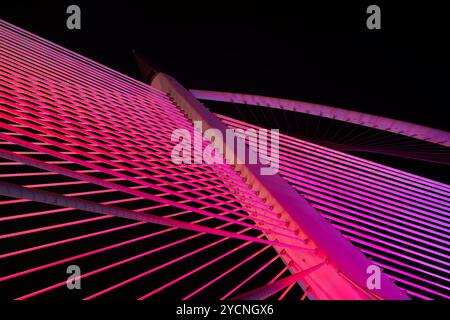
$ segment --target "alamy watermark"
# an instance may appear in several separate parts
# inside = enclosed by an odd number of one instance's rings
[[[69,276],[66,281],[66,285],[69,290],[77,289],[77,290],[81,289],[81,270],[79,266],[77,265],[69,265],[66,270],[66,273],[70,275]]]
[[[372,264],[367,267],[366,273],[369,275],[366,281],[366,284],[367,288],[371,290],[376,289],[380,289],[381,287],[381,269],[379,266],[375,265]]]
[[[377,5],[371,5],[367,7],[366,14],[370,14],[366,21],[366,25],[369,30],[377,30],[381,29],[381,10],[379,6]]]
[[[186,129],[176,129],[172,132],[171,141],[178,143],[172,148],[171,157],[173,163],[178,165],[183,164],[199,164],[203,163],[210,164],[256,164],[261,164],[260,175],[273,175],[277,173],[279,168],[279,129],[249,129],[245,130],[239,129],[226,129],[225,137],[221,130],[213,128],[205,130],[202,137],[202,121],[194,121],[194,128],[193,135]],[[205,141],[210,141],[206,146],[203,145]],[[247,140],[250,148],[245,145]]]
[[[66,27],[70,30],[80,30],[81,28],[81,10],[79,6],[77,5],[71,5],[67,7],[66,12],[67,14],[71,14],[67,17],[66,23]]]

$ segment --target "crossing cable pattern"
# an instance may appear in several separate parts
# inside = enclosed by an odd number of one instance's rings
[[[193,125],[166,94],[1,21],[0,34],[0,199],[0,288],[2,295],[20,300],[43,296],[75,296],[66,287],[66,266],[72,264],[81,265],[83,290],[75,295],[79,298],[92,299],[120,292],[132,292],[135,300],[157,296],[186,299],[203,295],[218,298],[228,298],[290,274],[288,257],[282,257],[284,247],[310,253],[313,249],[255,193],[229,165],[173,165],[170,156],[174,143],[170,139],[173,130],[182,128],[193,134]],[[295,281],[278,295],[282,298],[292,292],[292,298],[301,298],[304,294]],[[277,238],[268,240],[266,233]]]
[[[280,138],[280,172],[285,179],[317,209],[329,221],[378,265],[384,268],[385,272],[413,297],[425,299],[450,298],[450,267],[449,263],[450,215],[450,186],[445,184],[382,165],[341,152],[286,135],[282,134]],[[232,128],[245,130],[259,128],[254,125],[222,115],[217,115]],[[246,141],[256,148],[254,138]],[[247,131],[248,135],[254,137],[254,131]]]

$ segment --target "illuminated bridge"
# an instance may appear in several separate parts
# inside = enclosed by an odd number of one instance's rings
[[[153,70],[140,61],[145,84],[0,20],[0,292],[7,299],[208,299],[428,299],[449,298],[449,247],[450,185],[368,159],[354,152],[368,152],[433,163],[448,170],[450,133],[394,120],[301,102],[229,93],[187,90],[172,77]],[[202,121],[204,130],[215,128],[224,133],[227,128],[280,128],[280,169],[277,175],[260,175],[261,164],[173,164],[170,153],[176,144],[170,138],[175,129],[184,129],[193,134],[193,121]],[[68,290],[66,269],[72,264],[81,268],[81,290]],[[382,268],[380,288],[367,287],[368,269],[372,264]],[[239,156],[226,140],[223,158],[237,160]],[[245,147],[249,155],[256,147],[250,138]],[[228,113],[234,107],[238,113]]]

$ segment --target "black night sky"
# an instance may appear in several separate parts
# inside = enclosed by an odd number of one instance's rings
[[[6,20],[138,79],[139,75],[131,52],[133,48],[163,71],[172,75],[189,88],[242,92],[314,102],[386,116],[443,129],[450,129],[447,115],[450,75],[448,42],[449,36],[444,9],[438,6],[403,3],[397,7],[378,2],[382,13],[382,30],[370,30],[366,29],[366,7],[373,3],[345,4],[318,3],[314,6],[280,4],[276,7],[254,3],[199,5],[194,6],[170,4],[162,6],[152,1],[137,3],[128,1],[99,3],[74,1],[68,2],[29,4],[19,1],[1,4],[0,17]],[[78,4],[82,12],[82,30],[68,30],[65,25],[67,15],[65,11],[69,4]]]

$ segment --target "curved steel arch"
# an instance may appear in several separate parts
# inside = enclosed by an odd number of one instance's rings
[[[190,90],[193,95],[198,99],[203,100],[238,103],[247,105],[267,107],[304,113],[327,118],[334,119],[359,125],[394,133],[421,140],[435,143],[443,146],[450,147],[450,133],[445,131],[389,118],[333,107],[312,103],[286,99],[255,95],[236,93],[202,90]]]

